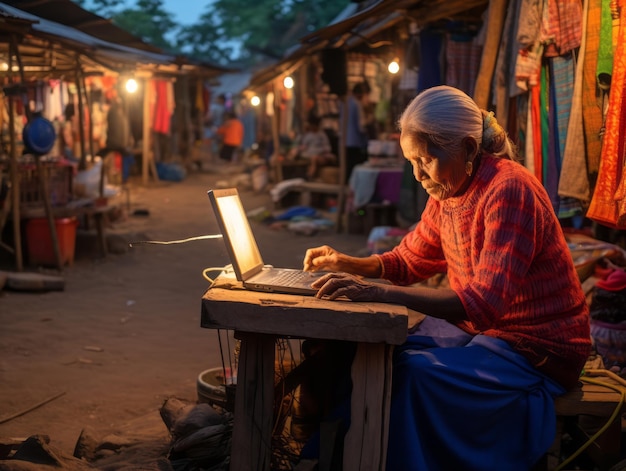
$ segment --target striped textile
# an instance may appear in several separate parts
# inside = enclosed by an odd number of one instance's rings
[[[480,56],[482,52],[482,47],[478,44],[474,37],[469,37],[465,40],[458,40],[458,34],[453,35],[448,33],[446,42],[445,55],[446,63],[445,82],[446,84],[460,89],[469,95],[473,92],[480,62]]]
[[[578,200],[569,197],[564,198],[559,196],[558,191],[563,164],[563,158],[571,112],[574,88],[576,63],[573,53],[569,54],[549,59],[552,65],[551,80],[551,88],[553,95],[553,105],[550,110],[552,115],[553,131],[550,135],[554,137],[553,155],[554,163],[551,167],[556,173],[549,179],[550,185],[549,193],[554,200],[558,202],[558,218],[566,218],[582,213],[582,207]]]
[[[582,5],[580,0],[560,0],[558,1],[547,1],[548,8],[544,10],[543,32],[542,37],[546,46],[544,53],[545,57],[554,57],[565,54],[579,47],[582,35]]]

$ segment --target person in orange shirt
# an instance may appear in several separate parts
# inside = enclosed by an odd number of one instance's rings
[[[233,156],[236,150],[241,147],[243,141],[244,131],[243,123],[238,118],[235,112],[229,110],[225,115],[225,121],[217,130],[217,134],[221,137],[222,143],[220,151],[220,159],[229,162],[233,161]]]

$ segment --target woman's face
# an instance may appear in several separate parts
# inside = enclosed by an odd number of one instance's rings
[[[449,154],[431,143],[413,138],[401,133],[400,143],[404,156],[412,164],[414,176],[430,196],[439,201],[461,194],[467,187],[469,183],[469,178],[465,172],[465,156]]]

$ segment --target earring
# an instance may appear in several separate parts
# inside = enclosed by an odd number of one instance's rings
[[[471,176],[473,172],[473,165],[472,161],[467,161],[465,165],[465,173],[468,175],[466,176]]]

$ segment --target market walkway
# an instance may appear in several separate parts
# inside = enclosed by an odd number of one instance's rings
[[[140,245],[102,259],[89,249],[88,240],[79,236],[74,265],[64,270],[65,290],[61,292],[31,293],[0,290],[0,421],[51,397],[65,393],[56,399],[28,413],[0,424],[0,437],[24,438],[34,434],[48,434],[53,445],[70,454],[83,427],[95,430],[101,435],[113,432],[120,426],[134,418],[157,411],[169,395],[196,400],[196,379],[200,371],[221,364],[216,333],[200,328],[200,300],[209,283],[201,276],[203,268],[228,264],[228,258],[221,240],[204,240],[172,245]],[[217,229],[206,193],[218,181],[228,181],[229,176],[195,172],[179,183],[157,183],[147,187],[130,185],[130,213],[139,212],[113,224],[108,234],[124,249],[128,241],[148,239],[171,240],[216,233]],[[266,263],[295,267],[300,267],[306,247],[328,243],[347,253],[358,254],[366,247],[366,236],[341,234],[330,231],[311,236],[297,235],[253,222],[253,227]],[[268,193],[256,194],[250,190],[241,193],[247,211],[264,207],[272,209]]]

